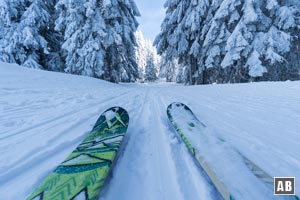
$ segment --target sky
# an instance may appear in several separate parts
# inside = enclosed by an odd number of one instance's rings
[[[160,31],[160,26],[164,18],[165,12],[163,6],[166,0],[134,0],[137,5],[141,14],[141,17],[137,17],[138,20],[140,24],[139,26],[139,30],[141,30],[146,38],[151,40],[153,41]]]

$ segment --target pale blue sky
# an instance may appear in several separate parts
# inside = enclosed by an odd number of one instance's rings
[[[140,30],[144,33],[145,38],[150,39],[153,41],[158,33],[160,32],[160,26],[164,18],[165,12],[163,6],[166,0],[135,0],[141,14],[141,15],[142,16],[137,18],[140,24],[139,29]]]

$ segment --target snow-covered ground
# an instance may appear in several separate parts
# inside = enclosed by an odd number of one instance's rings
[[[126,145],[118,160],[109,183],[101,194],[100,200],[121,200],[186,199],[190,200],[209,199],[219,199],[220,197],[208,179],[192,157],[183,143],[179,140],[167,119],[166,109],[169,104],[175,101],[183,102],[191,108],[198,118],[226,141],[272,176],[292,176],[297,178],[296,192],[299,196],[300,177],[300,82],[259,83],[230,85],[184,86],[172,84],[113,84],[91,78],[29,69],[7,64],[0,63],[0,199],[10,200],[23,199],[72,151],[89,132],[98,117],[103,111],[112,106],[123,106],[130,114],[130,123],[126,137]]]

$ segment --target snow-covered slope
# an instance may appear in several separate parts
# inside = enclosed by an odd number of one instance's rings
[[[130,123],[126,137],[126,145],[118,160],[113,172],[113,176],[101,195],[100,199],[111,200],[120,199],[124,200],[181,199],[195,200],[202,199],[219,199],[220,197],[203,172],[196,164],[184,145],[178,138],[167,120],[166,109],[169,104],[175,101],[183,102],[191,108],[199,119],[238,150],[261,167],[272,176],[294,176],[298,179],[297,188],[299,188],[300,172],[300,134],[300,82],[261,83],[226,85],[192,86],[188,87],[171,84],[123,84],[117,85],[91,78],[34,70],[20,67],[13,65],[0,63],[0,199],[12,200],[25,198],[39,182],[57,166],[79,143],[86,136],[100,114],[109,107],[117,105],[123,107],[128,110],[130,117]]]

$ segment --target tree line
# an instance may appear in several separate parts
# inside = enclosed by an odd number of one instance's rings
[[[153,43],[157,48],[158,52],[169,66],[176,66],[171,62],[178,62],[183,69],[178,74],[186,84],[234,83],[257,81],[273,81],[300,80],[300,1],[296,0],[179,0],[167,0],[165,4],[166,11],[166,15],[161,27],[161,31]],[[177,71],[172,68],[167,71]]]
[[[294,0],[165,0],[166,15],[161,25],[161,31],[153,42],[162,58],[157,57],[156,53],[149,41],[144,39],[141,33],[137,33],[138,23],[136,19],[140,14],[134,0],[1,0],[0,5],[0,61],[18,64],[27,67],[90,76],[113,82],[153,81],[160,77],[170,81],[188,84],[234,83],[257,81],[271,81],[300,80],[300,1]]]
[[[136,81],[139,77],[138,67],[135,55],[136,40],[134,34],[139,26],[136,17],[141,15],[140,14],[134,0],[13,0],[1,0],[0,5],[0,61],[19,64],[31,68],[36,68],[53,71],[58,71],[81,75],[91,76],[114,82],[124,81],[125,82],[131,82]]]

